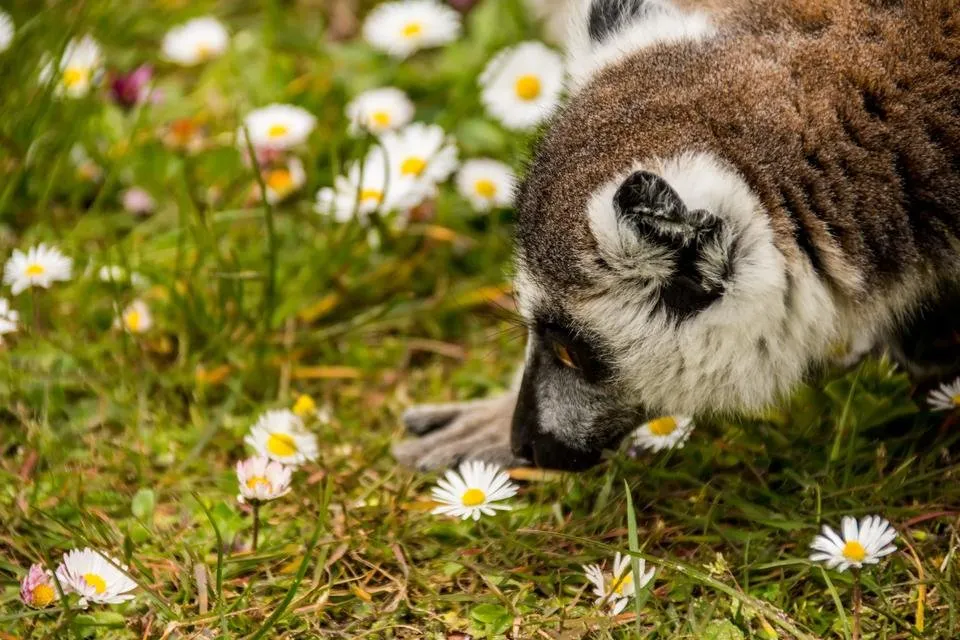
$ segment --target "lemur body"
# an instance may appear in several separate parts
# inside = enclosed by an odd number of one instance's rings
[[[518,196],[519,213],[515,287],[520,310],[531,327],[522,382],[505,397],[473,404],[411,408],[405,419],[413,432],[439,431],[396,447],[400,460],[426,467],[449,465],[465,455],[506,462],[515,457],[549,467],[582,468],[648,416],[756,410],[779,400],[840,345],[886,345],[914,373],[946,374],[960,369],[960,349],[952,344],[931,354],[914,340],[928,327],[953,329],[942,310],[960,307],[960,41],[960,0],[739,0],[671,3],[666,0],[574,0],[569,49],[571,96],[541,141]]]

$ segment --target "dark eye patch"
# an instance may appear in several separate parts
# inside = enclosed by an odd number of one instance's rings
[[[610,378],[612,373],[604,358],[604,351],[598,339],[581,331],[575,331],[569,328],[569,324],[559,322],[554,318],[550,319],[539,319],[535,324],[535,330],[547,350],[551,352],[550,357],[557,359],[553,352],[552,345],[556,343],[562,345],[567,351],[576,367],[576,371],[589,383],[600,383]]]

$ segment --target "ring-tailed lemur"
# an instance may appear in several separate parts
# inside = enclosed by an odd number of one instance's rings
[[[960,370],[956,333],[960,292],[960,0],[684,0],[570,0],[576,3],[569,45],[570,97],[540,142],[519,193],[515,288],[519,308],[530,328],[522,381],[503,397],[463,404],[415,407],[404,415],[409,430],[426,436],[401,443],[394,449],[399,460],[425,469],[449,465],[465,456],[507,463],[521,458],[545,467],[576,469],[596,463],[601,452],[649,416],[754,410],[779,400],[838,345],[885,345],[912,371],[941,374]],[[933,338],[948,338],[932,350]]]

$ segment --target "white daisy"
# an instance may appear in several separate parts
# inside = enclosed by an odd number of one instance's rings
[[[128,273],[126,269],[120,265],[102,265],[97,272],[99,280],[103,282],[117,284],[124,284],[128,283],[134,287],[139,288],[146,287],[149,283],[147,278],[140,273],[135,271]]]
[[[223,24],[213,17],[199,17],[169,30],[165,35],[162,44],[163,56],[168,60],[182,66],[193,66],[219,56],[225,52],[229,42],[229,35]]]
[[[9,300],[0,297],[0,336],[17,331],[18,327],[19,317],[18,311],[10,308]],[[2,344],[2,339],[0,339],[0,344]]]
[[[492,516],[498,510],[510,510],[510,506],[498,502],[516,495],[518,488],[509,478],[508,474],[496,465],[474,460],[461,463],[459,471],[449,470],[432,491],[433,500],[442,504],[433,509],[432,513],[456,516],[465,519],[479,520],[481,515]]]
[[[316,124],[316,118],[303,108],[293,105],[275,103],[252,111],[244,118],[244,124],[250,135],[253,147],[280,150],[286,150],[304,143],[312,132]],[[238,134],[238,140],[242,148],[246,148],[243,127]]]
[[[263,178],[266,189],[266,200],[272,204],[280,202],[298,190],[304,185],[306,178],[303,164],[297,157],[290,157],[284,166],[267,169],[263,170]]]
[[[387,213],[392,212],[405,213],[418,205],[432,193],[432,186],[409,175],[398,175],[390,170],[381,147],[374,147],[362,163],[354,163],[349,166],[346,176],[337,176],[333,187],[321,188],[317,193],[316,212],[322,215],[330,215],[340,222],[346,222],[356,217],[365,220],[373,212]]]
[[[397,58],[405,58],[421,49],[436,47],[453,41],[460,35],[461,27],[460,14],[452,8],[434,0],[406,0],[404,1],[386,2],[379,5],[370,12],[363,25],[363,37],[372,46]]]
[[[17,295],[27,288],[36,286],[47,288],[55,281],[66,281],[70,279],[72,274],[72,259],[65,256],[55,247],[48,247],[43,243],[31,248],[25,253],[16,249],[5,265],[3,282],[11,287],[12,295]]]
[[[487,65],[479,79],[482,90],[481,99],[488,111],[510,129],[521,130],[535,127],[549,117],[559,102],[564,80],[563,62],[560,55],[540,42],[532,41],[519,44],[498,53]]]
[[[610,615],[617,615],[625,609],[630,598],[635,596],[637,589],[643,589],[653,578],[655,572],[653,568],[647,571],[644,558],[638,560],[640,576],[639,582],[633,579],[630,556],[616,551],[613,564],[613,570],[611,574],[605,574],[599,566],[594,564],[583,566],[585,576],[594,587],[593,591],[596,596],[595,605],[599,607],[608,605]]]
[[[936,389],[930,392],[927,399],[928,403],[932,409],[940,411],[951,411],[960,408],[960,378],[958,378],[949,383],[943,383]]]
[[[15,23],[9,14],[1,10],[0,11],[0,53],[4,52],[10,47],[15,35]]]
[[[415,109],[413,104],[402,90],[392,87],[384,87],[366,91],[360,94],[345,107],[346,114],[350,122],[350,133],[355,135],[365,130],[377,135],[402,127],[410,123],[413,117]]]
[[[100,47],[96,40],[89,36],[85,36],[79,40],[71,40],[66,47],[58,65],[51,61],[47,62],[42,69],[40,75],[41,84],[56,80],[57,84],[54,91],[56,95],[65,95],[72,98],[84,97],[98,80],[103,62]]]
[[[315,461],[318,456],[318,447],[316,436],[307,430],[302,420],[291,411],[285,410],[272,410],[265,412],[251,428],[250,432],[243,441],[256,450],[257,454],[288,465],[299,465],[307,461]]]
[[[442,128],[437,125],[428,125],[421,123],[415,123],[395,132],[388,132],[381,137],[380,141],[391,167],[391,175],[397,175],[429,184],[431,188],[438,183],[445,181],[458,166],[458,150],[452,138],[447,136]]]
[[[456,178],[456,182],[459,193],[470,202],[477,211],[487,211],[494,208],[504,208],[512,205],[516,186],[516,178],[514,173],[508,165],[492,159],[472,159],[464,162]]]
[[[133,334],[138,334],[147,332],[153,325],[152,315],[148,306],[143,300],[137,299],[127,306],[115,321],[115,327],[126,331]]]
[[[647,450],[657,452],[665,449],[682,448],[688,439],[695,426],[693,418],[677,416],[665,416],[648,421],[635,430],[631,437],[634,445]]]
[[[824,524],[821,535],[817,535],[810,546],[814,552],[808,558],[814,562],[824,562],[828,568],[844,571],[851,567],[859,569],[866,564],[877,564],[880,558],[896,551],[896,546],[892,543],[897,534],[888,521],[877,516],[867,516],[858,521],[849,515],[842,518],[842,538],[831,528]]]
[[[109,560],[99,552],[86,548],[82,550],[74,550],[63,555],[63,561],[56,570],[57,579],[66,592],[75,592],[81,596],[79,607],[86,608],[88,602],[104,604],[119,604],[135,598],[130,592],[138,586],[126,573],[127,567],[114,559]]]
[[[236,470],[240,492],[237,498],[239,502],[243,503],[247,501],[258,502],[269,501],[280,497],[289,492],[292,473],[292,468],[263,456],[255,456],[237,463]]]
[[[29,607],[38,609],[47,607],[59,600],[59,594],[53,581],[52,574],[49,570],[45,570],[41,564],[33,564],[22,581],[20,587],[20,598]]]

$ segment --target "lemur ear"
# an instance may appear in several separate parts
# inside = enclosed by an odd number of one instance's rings
[[[614,197],[614,208],[619,217],[627,221],[644,236],[658,238],[661,243],[673,245],[678,248],[716,233],[719,227],[720,219],[705,210],[689,210],[677,192],[660,176],[646,171],[637,171],[629,176],[619,187]]]
[[[656,3],[656,0],[591,0],[588,19],[588,30],[591,40],[596,43],[602,42],[622,28],[652,9]]]

